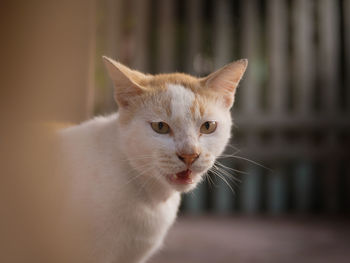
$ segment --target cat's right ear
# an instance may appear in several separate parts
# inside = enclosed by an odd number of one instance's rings
[[[140,84],[144,78],[148,77],[147,76],[137,71],[129,69],[129,68],[117,62],[110,58],[103,56],[103,59],[109,75],[113,82],[114,86],[114,98],[120,107],[126,107],[129,105],[130,99],[134,97],[142,94],[145,90]]]

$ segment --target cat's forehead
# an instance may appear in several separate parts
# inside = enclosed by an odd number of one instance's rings
[[[156,114],[158,118],[163,118],[181,123],[185,121],[192,121],[197,120],[202,118],[204,114],[210,112],[209,102],[208,98],[191,89],[187,88],[183,85],[174,83],[165,83],[163,89],[153,95],[146,103],[149,107],[146,107]]]
[[[174,73],[170,74],[161,74],[155,75],[150,78],[143,79],[144,83],[141,83],[141,85],[147,87],[151,89],[161,90],[165,90],[168,89],[169,85],[177,85],[181,86],[186,89],[188,89],[194,92],[198,92],[199,91],[201,86],[200,83],[199,79],[189,75],[182,73]]]
[[[211,100],[216,100],[217,96],[214,92],[204,87],[201,79],[182,73],[172,73],[170,74],[164,74],[154,75],[148,78],[141,85],[147,88],[151,97],[151,103],[155,102],[154,100],[161,103],[162,109],[166,108],[168,113],[176,113],[183,112],[184,109],[191,110],[194,114],[194,111],[199,111],[203,114],[204,105],[208,103]]]
[[[186,89],[183,85],[175,84],[167,84],[166,86],[167,88],[166,93],[170,99],[168,107],[170,108],[171,114],[172,116],[177,117],[183,117],[187,116],[190,117],[189,113],[190,114],[192,114],[191,110],[192,108],[194,112],[195,110],[196,106],[195,103],[196,97],[193,91],[189,89]]]
[[[147,89],[147,92],[134,101],[133,108],[138,110],[138,112],[150,119],[156,120],[158,119],[167,120],[178,123],[182,123],[188,121],[192,121],[201,120],[204,115],[210,115],[215,108],[210,105],[216,104],[218,98],[215,94],[215,92],[211,92],[202,86],[200,79],[181,73],[174,73],[170,74],[162,74],[148,77],[144,82],[139,84]]]

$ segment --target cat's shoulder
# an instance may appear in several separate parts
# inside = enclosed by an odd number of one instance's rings
[[[62,128],[57,131],[61,134],[66,134],[73,133],[81,131],[88,131],[93,132],[91,131],[102,129],[112,123],[116,123],[116,121],[118,117],[118,113],[115,113],[107,116],[97,116],[89,120],[83,122],[79,124],[73,125],[62,126],[60,127]]]

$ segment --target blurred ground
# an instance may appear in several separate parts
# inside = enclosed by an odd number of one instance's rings
[[[330,262],[337,263],[349,262],[350,254],[350,225],[348,220],[327,218],[328,219],[266,217],[257,218],[253,217],[180,217],[167,236],[164,248],[149,263],[251,263],[279,262],[316,263]]]

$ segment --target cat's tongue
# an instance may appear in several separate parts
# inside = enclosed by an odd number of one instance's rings
[[[171,182],[178,184],[190,184],[194,182],[190,176],[192,172],[192,171],[188,169],[171,176],[171,179],[170,177]]]

